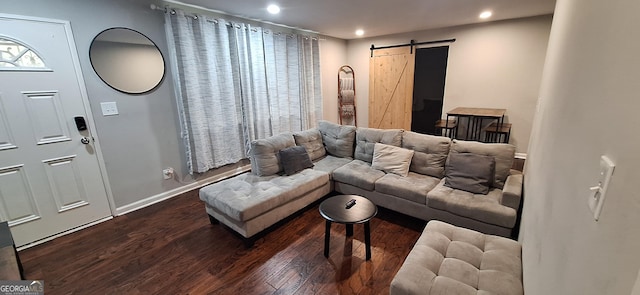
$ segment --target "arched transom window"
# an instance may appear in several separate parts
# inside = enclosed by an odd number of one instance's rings
[[[46,70],[47,68],[42,58],[32,49],[26,45],[6,37],[0,36],[0,71],[5,70]]]

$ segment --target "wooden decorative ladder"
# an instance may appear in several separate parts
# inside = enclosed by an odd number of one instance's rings
[[[338,112],[340,124],[345,125],[351,125],[356,126],[356,107],[355,103],[356,99],[355,92],[355,74],[353,69],[347,65],[343,65],[338,72]]]

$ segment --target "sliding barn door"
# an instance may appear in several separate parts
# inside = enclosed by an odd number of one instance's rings
[[[369,120],[369,128],[393,128],[411,130],[411,123],[414,75],[415,54],[411,52],[411,46],[394,48],[374,50],[373,55],[370,59]]]

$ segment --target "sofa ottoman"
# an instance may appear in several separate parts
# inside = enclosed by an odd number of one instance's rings
[[[518,242],[502,237],[483,234],[479,232],[455,226],[439,221],[432,220],[428,223],[423,232],[393,280],[390,287],[390,294],[394,295],[407,294],[498,294],[523,294],[522,277],[521,246]]]

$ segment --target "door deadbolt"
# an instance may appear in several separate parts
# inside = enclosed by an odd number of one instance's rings
[[[84,144],[88,144],[90,143],[90,139],[86,137],[82,137],[80,141],[82,141],[80,142]]]

